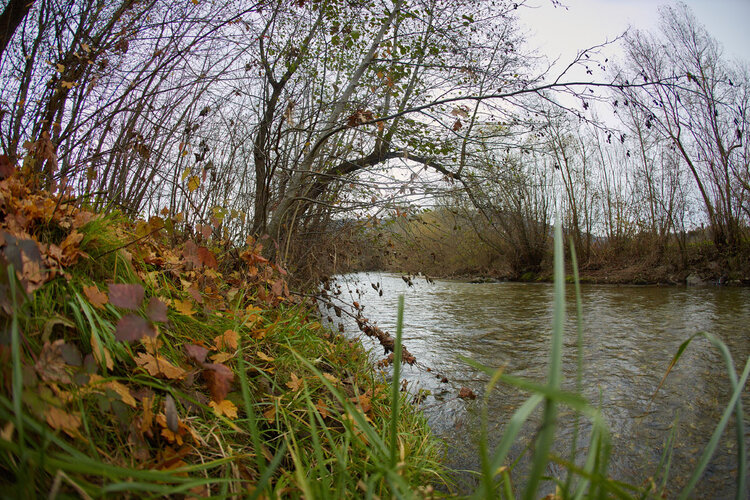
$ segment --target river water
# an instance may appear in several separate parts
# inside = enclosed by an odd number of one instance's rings
[[[600,406],[612,434],[613,450],[609,471],[611,477],[640,485],[656,472],[672,425],[677,427],[668,487],[670,497],[680,491],[702,452],[730,396],[726,369],[718,352],[702,337],[690,345],[650,405],[651,399],[680,344],[697,331],[711,332],[727,343],[739,372],[750,354],[750,288],[699,288],[587,285],[582,286],[584,341],[584,394],[593,405]],[[406,366],[402,372],[413,393],[423,388],[431,393],[421,404],[434,432],[446,442],[446,464],[457,471],[455,491],[465,493],[472,490],[479,465],[477,446],[482,402],[487,376],[462,362],[461,355],[493,368],[504,366],[506,373],[541,382],[546,378],[552,319],[553,287],[549,284],[492,283],[476,284],[438,279],[432,284],[417,276],[409,287],[399,274],[357,273],[338,277],[343,299],[355,300],[364,306],[364,316],[395,335],[396,305],[399,294],[405,295],[403,342],[421,365],[430,367],[432,371]],[[730,498],[734,496],[733,481],[738,476],[734,427],[728,428],[694,495],[700,498]],[[529,395],[500,384],[489,396],[489,439],[492,450],[501,438],[504,424]],[[573,287],[569,285],[564,350],[564,388],[574,389],[576,366],[575,304]],[[572,433],[572,414],[562,409],[553,452],[568,458]],[[510,456],[515,459],[533,439],[539,419],[531,420]],[[480,396],[474,402],[456,397],[464,385]],[[348,334],[359,335],[355,323],[344,315],[343,324]],[[365,337],[362,343],[372,348],[375,359],[383,356],[381,348]],[[579,457],[585,457],[587,426],[579,443]],[[522,458],[515,474],[522,476],[529,462]],[[750,398],[745,390],[742,403],[747,417]],[[560,470],[547,470],[551,474],[561,474]],[[442,383],[436,373],[448,378]],[[382,295],[370,285],[378,285]],[[744,437],[750,447],[750,434]]]

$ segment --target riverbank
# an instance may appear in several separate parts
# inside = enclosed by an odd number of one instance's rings
[[[0,342],[0,468],[4,493],[12,497],[184,495],[188,497],[303,496],[310,498],[354,497],[369,493],[385,497],[408,491],[424,497],[444,478],[439,446],[420,413],[401,394],[401,410],[394,414],[390,388],[373,368],[363,347],[321,326],[315,305],[289,293],[286,271],[263,257],[261,243],[251,240],[240,250],[215,237],[218,228],[205,226],[192,238],[180,229],[180,215],[172,214],[134,222],[117,213],[95,214],[70,196],[34,191],[16,174],[0,182],[0,324],[3,333]],[[392,462],[388,429],[396,429],[399,462]]]

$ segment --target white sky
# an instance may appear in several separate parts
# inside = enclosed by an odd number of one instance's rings
[[[551,60],[560,57],[560,64],[573,58],[577,51],[613,39],[620,34],[630,25],[636,28],[654,31],[658,29],[658,5],[677,2],[666,0],[561,0],[568,8],[554,7],[552,0],[529,0],[528,7],[519,9],[518,16],[529,32],[528,48],[536,48]],[[685,0],[686,4],[691,8],[695,16],[724,47],[724,55],[727,60],[743,60],[750,63],[750,0]]]

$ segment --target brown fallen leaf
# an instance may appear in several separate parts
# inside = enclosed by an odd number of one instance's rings
[[[45,342],[35,366],[36,371],[44,381],[48,382],[71,383],[71,379],[69,374],[66,369],[67,365],[63,357],[62,347],[65,342],[62,338],[51,343]]]
[[[205,267],[213,269],[217,269],[218,265],[217,261],[214,255],[208,248],[204,247],[198,247],[197,251],[198,257],[200,261]]]
[[[134,310],[138,309],[140,307],[144,297],[144,287],[138,284],[109,284],[109,302],[115,306],[127,309]]]
[[[96,285],[90,286],[83,286],[83,291],[86,297],[91,304],[95,307],[99,309],[103,309],[104,305],[108,303],[108,297],[106,293],[100,291]]]
[[[219,402],[225,399],[229,391],[233,378],[233,372],[226,366],[221,364],[216,363],[212,364],[203,364],[204,369],[202,374],[207,383],[212,399]]]
[[[318,411],[323,418],[325,418],[329,416],[329,409],[321,398],[319,398],[316,403],[316,407]]]
[[[76,413],[63,410],[54,406],[49,406],[45,412],[45,418],[50,427],[56,430],[62,430],[71,437],[75,438],[81,435],[78,430],[82,423],[81,418]]]
[[[134,359],[137,365],[143,367],[151,376],[161,376],[168,379],[179,379],[185,376],[185,370],[172,364],[165,358],[161,356],[153,356],[152,354],[144,353],[138,353]]]
[[[303,379],[299,378],[293,371],[291,374],[291,379],[290,381],[286,383],[286,386],[290,388],[292,391],[296,392],[300,390],[303,385]]]
[[[271,405],[267,410],[263,412],[264,417],[272,424],[274,423],[276,414],[276,409],[275,405]]]

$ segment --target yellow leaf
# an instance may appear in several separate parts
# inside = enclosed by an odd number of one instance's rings
[[[77,86],[78,85],[74,82],[65,81],[61,81],[61,86],[64,88],[71,89],[75,86]]]
[[[261,351],[258,351],[256,354],[258,358],[259,358],[264,361],[268,362],[272,362],[276,359],[267,355]]]
[[[182,182],[183,181],[189,177],[191,173],[191,169],[192,168],[188,167],[183,171],[181,178]]]
[[[180,313],[187,316],[191,316],[196,313],[194,309],[193,311],[192,305],[189,301],[185,301],[174,299],[172,302],[173,307]]]
[[[220,416],[225,416],[231,419],[236,419],[238,415],[237,412],[237,407],[230,401],[225,399],[218,403],[214,401],[210,401],[209,406],[212,407],[215,413]]]
[[[65,66],[62,64],[59,63],[55,65],[55,70],[60,73],[64,72],[65,70]]]
[[[193,191],[197,190],[200,186],[200,179],[198,176],[194,175],[188,179],[188,191],[192,193]]]
[[[222,350],[227,349],[236,350],[238,347],[238,333],[232,330],[227,330],[221,335],[217,336],[214,340],[217,350]]]
[[[211,356],[210,357],[211,360],[215,363],[223,363],[235,356],[233,355],[235,354],[231,353],[221,352],[223,353],[218,353]]]
[[[128,387],[123,384],[116,381],[110,381],[104,382],[104,379],[100,376],[96,374],[91,374],[89,378],[89,386],[98,391],[103,391],[107,387],[119,395],[122,402],[136,409],[137,404],[133,396]]]
[[[335,385],[337,385],[341,383],[339,379],[329,373],[323,373],[324,378],[325,378],[330,382]]]

